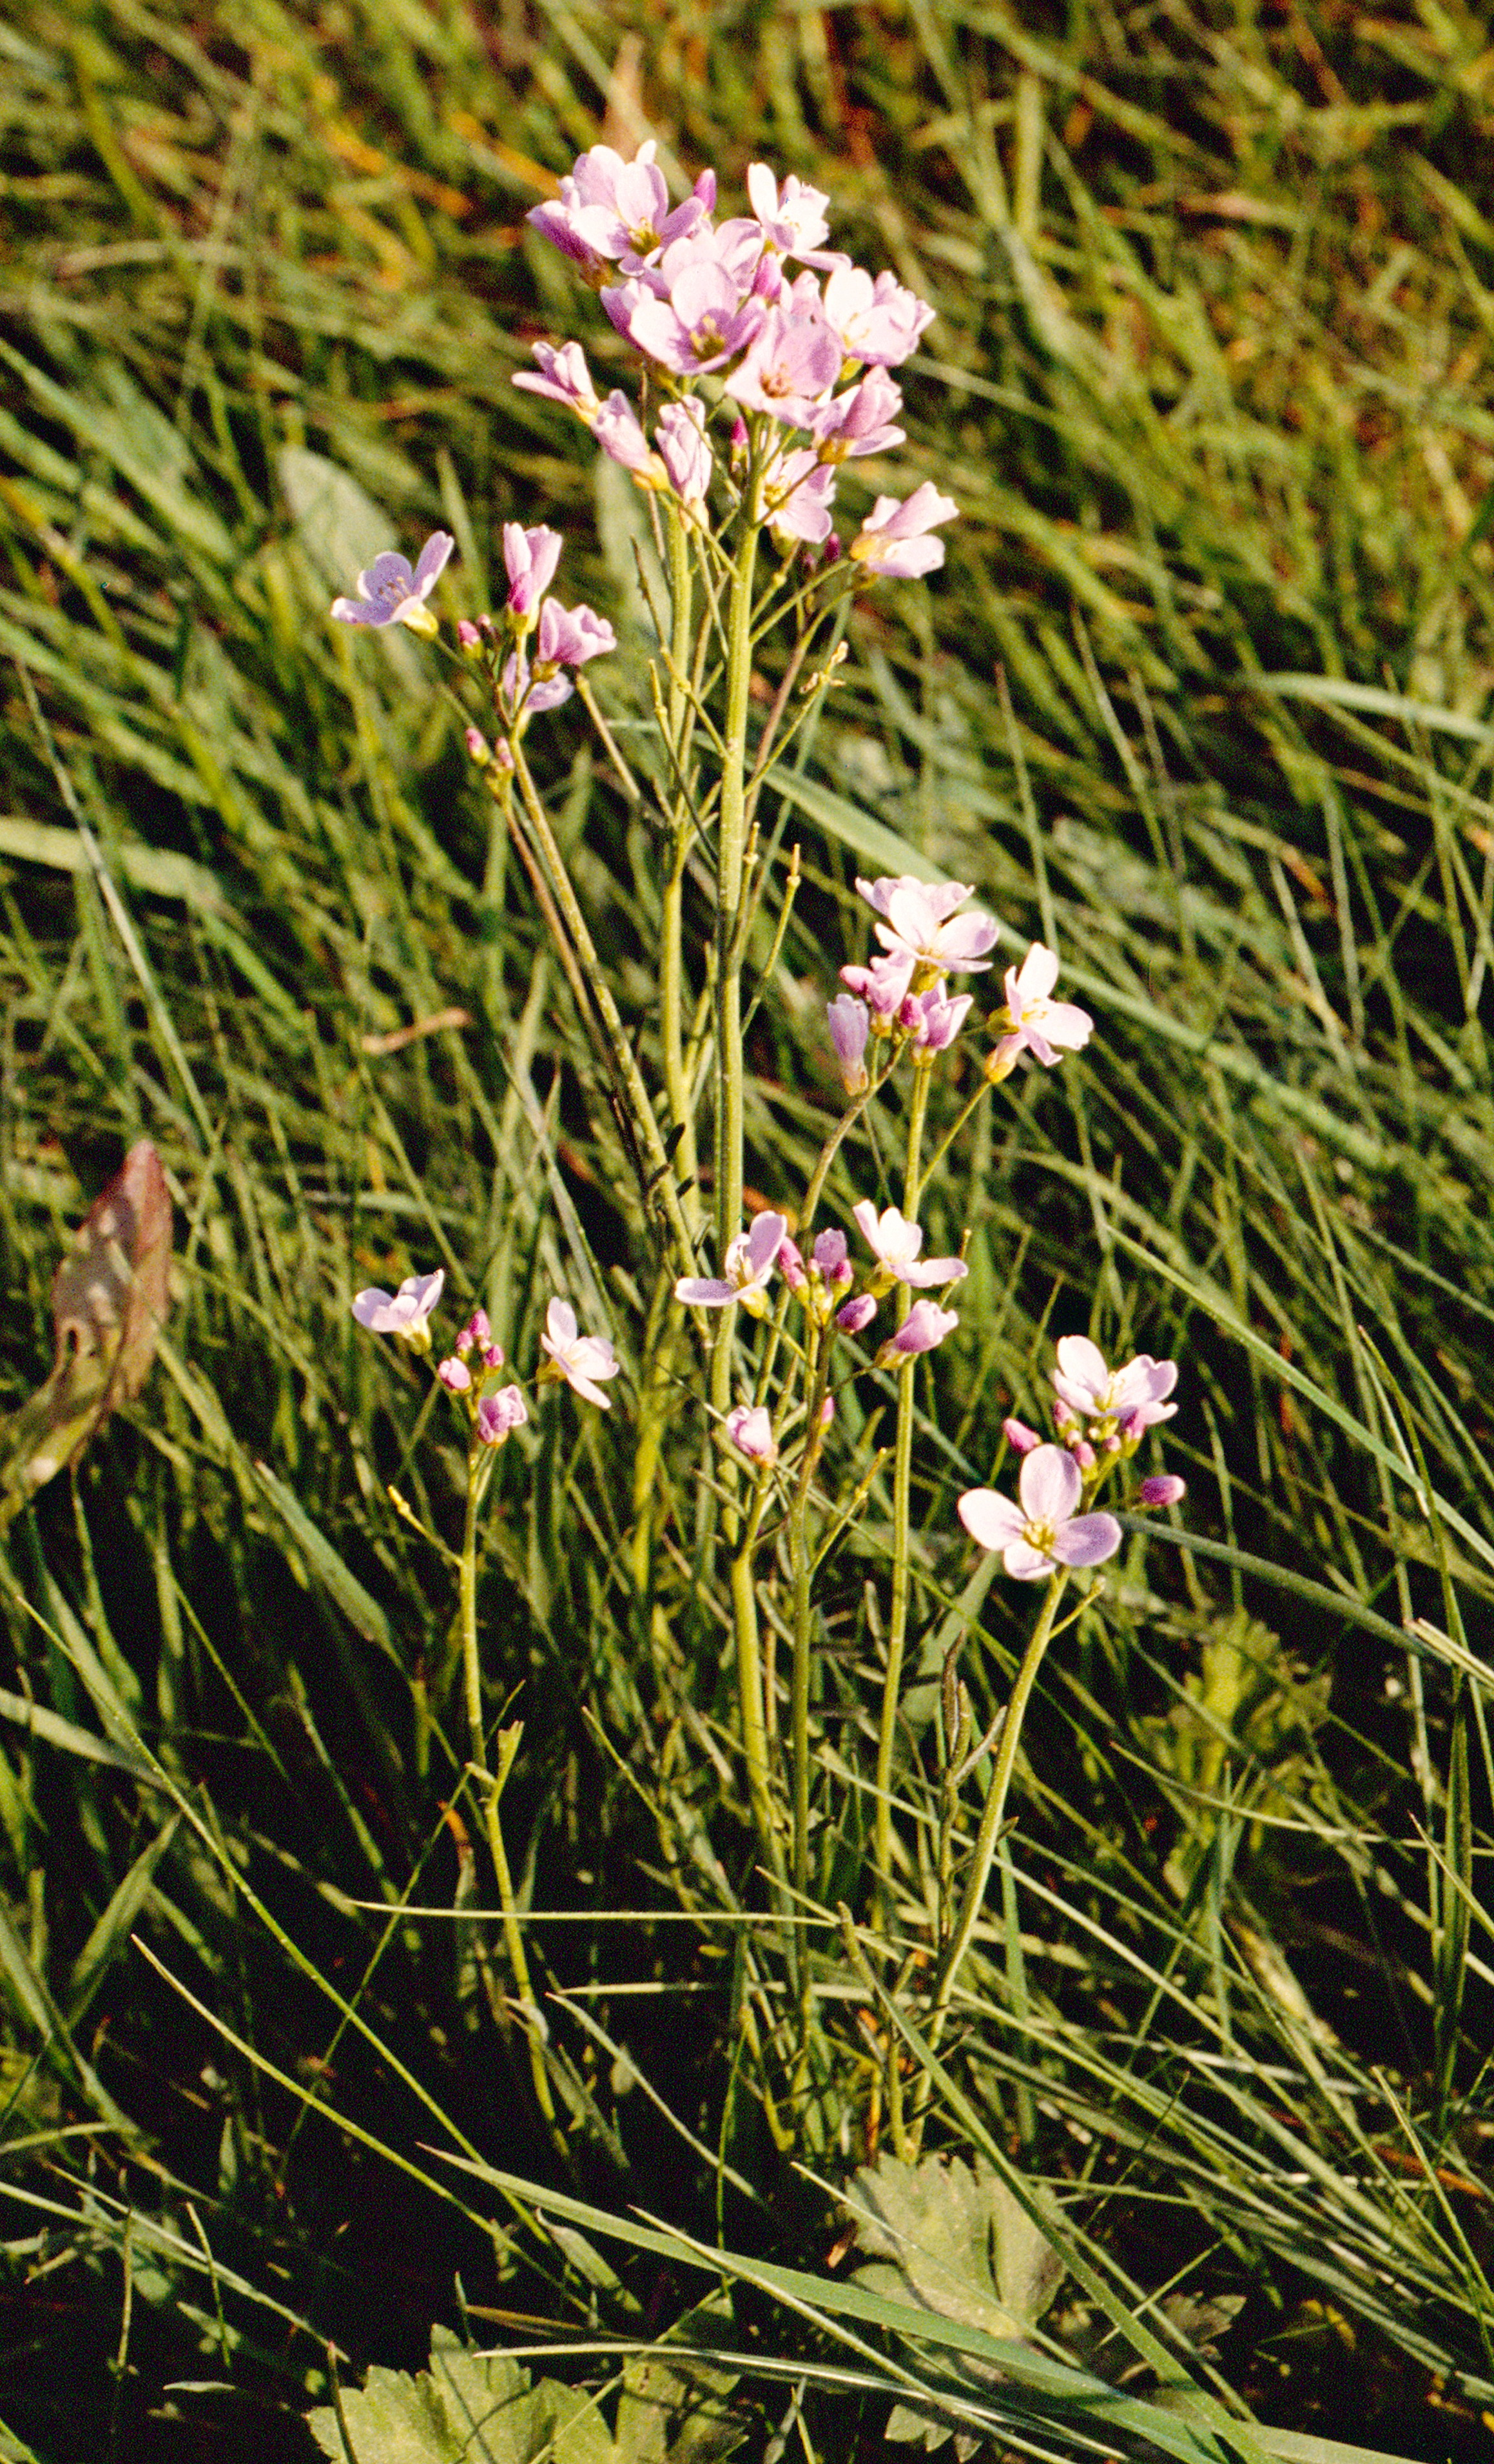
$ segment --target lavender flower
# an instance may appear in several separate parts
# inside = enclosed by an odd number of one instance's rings
[[[763,478],[761,514],[780,541],[796,539],[818,545],[829,537],[831,527],[830,507],[835,494],[836,471],[805,448],[781,456]]]
[[[1042,1443],[1024,1456],[1019,1478],[1019,1505],[990,1489],[978,1488],[963,1494],[956,1505],[959,1517],[970,1535],[984,1549],[1001,1551],[1006,1573],[1017,1580],[1037,1581],[1054,1573],[1058,1566],[1090,1566],[1113,1556],[1122,1539],[1121,1526],[1110,1513],[1077,1514],[1083,1492],[1082,1473],[1063,1447]]]
[[[978,910],[967,915],[952,915],[951,909],[972,893],[960,884],[935,890],[912,880],[900,880],[890,888],[885,910],[887,920],[875,926],[876,935],[888,951],[938,973],[984,971],[991,963],[984,954],[993,947],[999,930],[994,918]]]
[[[552,673],[546,677],[532,676],[528,661],[519,651],[510,655],[502,671],[501,685],[508,713],[516,715],[521,710],[525,719],[560,706],[571,697],[575,687],[565,673]],[[501,764],[502,745],[500,741],[496,756]]]
[[[645,479],[656,482],[664,477],[664,467],[650,446],[627,398],[621,389],[614,389],[599,407],[592,425],[598,442],[612,459]]]
[[[540,676],[560,666],[579,667],[598,655],[616,650],[616,635],[610,623],[582,604],[569,610],[548,598],[541,606],[536,650],[536,676]]]
[[[526,219],[595,280],[610,263],[631,253],[646,255],[692,231],[709,210],[699,192],[671,212],[664,178],[654,165],[656,140],[643,144],[630,164],[606,145],[597,145],[578,158],[571,174],[561,180],[559,198],[533,209]]]
[[[841,969],[841,979],[852,992],[863,996],[869,1008],[874,1031],[886,1033],[899,1014],[913,974],[913,961],[911,957],[877,956],[866,967],[846,966]]]
[[[792,427],[809,427],[817,407],[841,373],[842,356],[839,341],[822,315],[795,313],[779,304],[769,309],[737,369],[726,381],[724,390],[730,398]]]
[[[516,523],[505,523],[502,536],[503,555],[511,585],[508,604],[510,615],[532,622],[539,602],[554,577],[564,541],[561,535],[542,526],[528,530]]]
[[[539,1374],[542,1378],[563,1379],[576,1393],[604,1409],[609,1409],[611,1400],[596,1381],[615,1377],[620,1372],[612,1345],[607,1339],[579,1335],[574,1309],[558,1296],[549,1302],[545,1329],[539,1339],[547,1359]]]
[[[479,1400],[475,1417],[475,1432],[479,1442],[495,1446],[501,1444],[516,1427],[526,1422],[529,1417],[521,1392],[516,1385],[511,1385]],[[606,1397],[598,1397],[604,1406],[607,1400]]]
[[[958,1324],[957,1314],[927,1299],[914,1302],[901,1327],[879,1349],[874,1365],[880,1369],[900,1368],[915,1356],[935,1349]]]
[[[755,217],[760,225],[767,246],[783,255],[800,257],[822,248],[829,231],[824,212],[829,197],[790,175],[780,187],[768,165],[753,164],[747,173],[747,190]]]
[[[863,1200],[853,1210],[853,1217],[879,1262],[878,1281],[888,1289],[894,1281],[915,1287],[927,1287],[961,1280],[968,1270],[963,1261],[954,1257],[919,1260],[923,1237],[922,1227],[905,1217],[895,1208],[888,1207],[879,1218],[872,1200]]]
[[[1004,980],[1005,1013],[1011,1029],[998,1043],[987,1065],[987,1074],[996,1079],[1006,1076],[1024,1048],[1044,1067],[1056,1067],[1061,1049],[1081,1050],[1089,1038],[1093,1023],[1089,1015],[1076,1005],[1049,999],[1060,967],[1057,954],[1039,942],[1031,946],[1020,969],[1007,968]]]
[[[394,1296],[375,1287],[360,1291],[353,1300],[352,1312],[357,1322],[371,1332],[392,1334],[415,1353],[430,1350],[428,1320],[441,1296],[445,1279],[444,1268],[405,1280]]]
[[[542,341],[532,344],[533,355],[539,363],[540,374],[520,370],[511,380],[516,387],[554,400],[572,409],[588,426],[594,420],[600,406],[581,344],[571,341],[558,350]]]
[[[866,1003],[846,994],[827,1004],[826,1016],[846,1093],[852,1098],[865,1092],[870,1083],[865,1064],[865,1054],[870,1024],[870,1013]]]
[[[455,545],[453,537],[440,530],[427,539],[413,569],[402,553],[384,551],[358,578],[356,598],[341,596],[332,603],[331,616],[343,623],[381,628],[397,622],[419,633],[433,637],[439,629],[426,604]]]
[[[887,366],[899,364],[911,355],[934,313],[933,308],[885,272],[873,278],[868,273],[843,260],[827,276],[824,301],[824,316],[838,335],[846,359]]]
[[[898,1022],[912,1039],[918,1060],[930,1059],[952,1045],[973,1001],[969,994],[948,999],[938,983],[921,995],[911,995],[903,1001]]]
[[[662,297],[648,281],[636,278],[602,292],[602,305],[616,328],[635,347],[678,374],[698,374],[721,367],[752,342],[767,312],[761,299],[742,297],[739,285],[726,270],[707,257],[687,263]]]
[[[714,1309],[737,1302],[755,1317],[767,1315],[766,1287],[787,1230],[786,1217],[772,1211],[758,1214],[748,1232],[737,1234],[729,1244],[723,1262],[724,1273],[720,1279],[687,1277],[677,1280],[673,1296],[689,1305]]]
[[[817,1236],[812,1254],[814,1269],[829,1286],[844,1287],[854,1279],[848,1256],[848,1243],[846,1234],[837,1228],[829,1228]]]
[[[864,564],[870,575],[886,578],[911,578],[927,574],[944,564],[945,543],[928,535],[935,526],[954,518],[959,510],[952,498],[940,495],[931,482],[925,482],[906,501],[880,495],[847,552],[852,560]]]
[[[736,1408],[726,1416],[724,1426],[729,1441],[747,1459],[767,1468],[778,1463],[779,1450],[773,1432],[771,1417],[764,1407],[754,1408],[743,1405]]]
[[[708,494],[714,468],[712,450],[705,434],[705,406],[694,397],[666,406],[660,414],[655,432],[656,442],[670,486],[687,507],[700,506]]]
[[[1052,1381],[1066,1417],[1076,1417],[1099,1423],[1110,1423],[1124,1442],[1133,1443],[1147,1427],[1160,1423],[1176,1414],[1176,1404],[1167,1400],[1177,1381],[1176,1362],[1138,1355],[1112,1374],[1096,1346],[1086,1336],[1062,1337],[1056,1348],[1057,1365]]]
[[[807,424],[817,442],[820,460],[830,463],[890,451],[905,441],[905,430],[891,424],[904,406],[900,390],[882,368],[872,368],[861,384],[817,408]]]

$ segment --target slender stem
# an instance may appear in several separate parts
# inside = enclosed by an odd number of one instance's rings
[[[673,841],[664,891],[660,961],[660,1021],[664,1073],[673,1127],[681,1133],[675,1158],[679,1181],[685,1187],[684,1211],[692,1231],[699,1225],[698,1165],[693,1113],[684,1064],[683,883],[693,823],[684,783],[683,762],[687,696],[680,679],[689,659],[692,601],[692,573],[684,524],[677,511],[670,512],[669,526],[672,631],[670,686],[668,704],[669,737],[681,788],[675,803]]]
[[[910,1529],[912,1459],[915,1411],[916,1364],[910,1360],[900,1376],[893,1475],[891,1587],[885,1676],[878,1734],[873,1859],[878,1900],[884,1906],[890,1875],[891,1818],[890,1785],[911,1592]],[[915,1067],[910,1108],[903,1212],[911,1219],[915,1217],[921,1186],[921,1147],[931,1074],[928,1067]],[[910,1300],[907,1285],[899,1285],[898,1323],[906,1317]]]
[[[743,1159],[743,1056],[741,1041],[739,916],[742,896],[745,838],[746,744],[752,655],[751,620],[758,527],[750,524],[744,531],[733,573],[729,599],[724,747],[718,828],[717,898],[718,1143],[716,1209],[718,1240],[722,1252],[740,1226]]]
[[[1051,1577],[1044,1605],[1020,1668],[1006,1710],[990,1787],[977,1838],[959,1914],[940,1964],[927,2035],[931,2050],[937,2050],[959,1970],[979,1917],[997,1850],[1027,1705],[1043,1661],[1068,1579],[1066,1571],[1060,1567]]]
[[[811,1559],[806,1528],[809,1488],[824,1441],[820,1419],[828,1385],[831,1348],[822,1332],[818,1339],[806,1398],[808,1417],[806,1434],[788,1513],[788,1535],[794,1593],[794,1649],[791,1702],[793,1774],[793,1882],[802,1907],[807,1897],[810,1758],[808,1722],[812,1661]]]
[[[535,1999],[499,1816],[499,1796],[503,1773],[494,1774],[488,1760],[481,1686],[481,1669],[476,1613],[476,1548],[479,1512],[495,1457],[490,1449],[471,1454],[459,1577],[459,1608],[471,1758],[479,1777],[487,1839],[496,1878],[507,1950],[525,2028],[537,2101],[547,2123],[556,2128],[555,2109],[543,2056],[543,2023]]]

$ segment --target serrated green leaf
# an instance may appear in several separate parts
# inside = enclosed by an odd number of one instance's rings
[[[1044,2315],[1057,2292],[1064,2271],[1047,2241],[1006,2187],[978,2157],[973,2170],[963,2163],[929,2156],[912,2165],[885,2154],[856,2174],[846,2204],[855,2219],[860,2246],[876,2263],[860,2271],[860,2282],[999,2338],[1022,2339]]]

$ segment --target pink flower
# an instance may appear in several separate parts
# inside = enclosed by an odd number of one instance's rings
[[[953,1044],[972,1003],[972,995],[947,998],[938,983],[920,996],[908,996],[899,1011],[899,1023],[911,1034],[918,1055],[931,1058]]]
[[[762,485],[762,514],[778,539],[799,539],[818,544],[829,536],[831,524],[829,507],[834,498],[836,474],[833,466],[822,463],[813,451],[802,448],[780,457],[764,477]]]
[[[375,1287],[360,1291],[353,1300],[352,1312],[357,1322],[370,1331],[392,1334],[413,1352],[424,1353],[430,1349],[428,1319],[440,1298],[445,1279],[444,1268],[405,1280],[394,1296]]]
[[[613,627],[583,604],[568,610],[552,599],[546,599],[541,606],[536,650],[536,672],[558,666],[579,667],[598,655],[614,651],[617,646]]]
[[[724,390],[732,399],[793,427],[809,427],[816,407],[839,375],[842,357],[837,339],[821,315],[795,313],[780,304],[769,309],[740,365],[726,381]]]
[[[532,676],[528,661],[517,651],[506,660],[501,678],[501,688],[508,715],[516,715],[521,709],[526,719],[560,706],[571,697],[575,687],[564,673],[554,673],[546,677]],[[512,766],[512,761],[503,765],[501,742],[496,755],[501,766]]]
[[[1020,970],[1008,967],[1004,978],[1005,1010],[1012,1028],[996,1045],[987,1067],[991,1075],[1005,1075],[1024,1048],[1044,1067],[1055,1067],[1060,1056],[1057,1048],[1079,1050],[1088,1043],[1093,1023],[1088,1014],[1075,1005],[1049,999],[1060,967],[1056,953],[1040,942],[1031,945]]]
[[[899,891],[920,891],[937,921],[946,921],[974,892],[972,886],[951,883],[928,884],[912,874],[898,876],[882,876],[870,881],[858,876],[855,885],[858,893],[872,910],[885,920],[889,917],[892,897]]]
[[[862,1293],[847,1301],[836,1314],[836,1324],[848,1333],[859,1333],[870,1323],[877,1313],[878,1303],[871,1293]]]
[[[787,1229],[786,1217],[770,1211],[758,1214],[749,1231],[737,1234],[727,1247],[722,1279],[685,1277],[675,1282],[674,1297],[691,1306],[716,1308],[738,1302],[750,1314],[761,1317],[767,1314],[766,1287]]]
[[[829,1228],[817,1236],[812,1254],[814,1268],[828,1285],[844,1287],[853,1280],[853,1273],[848,1257],[848,1243],[846,1234],[837,1228]]]
[[[678,373],[695,374],[718,368],[741,352],[755,337],[767,311],[760,299],[743,298],[737,281],[717,263],[705,259],[688,263],[672,282],[667,297],[659,297],[647,280],[636,277],[602,293],[602,304],[614,325],[637,349]]]
[[[901,1367],[913,1357],[936,1348],[958,1324],[957,1314],[927,1299],[921,1299],[912,1305],[902,1326],[879,1349],[873,1365],[883,1369]]]
[[[955,517],[959,510],[953,499],[939,495],[932,482],[925,482],[906,501],[880,495],[847,552],[852,560],[864,563],[869,574],[887,578],[912,578],[935,570],[945,562],[945,543],[927,535],[936,526]]]
[[[962,1280],[968,1270],[963,1261],[954,1257],[919,1260],[923,1238],[922,1227],[890,1206],[879,1218],[873,1201],[864,1199],[853,1210],[853,1217],[878,1260],[884,1288],[894,1281],[918,1288]]]
[[[779,1450],[773,1432],[771,1417],[765,1408],[742,1405],[727,1414],[724,1424],[725,1432],[732,1444],[747,1459],[768,1468],[778,1462]]]
[[[869,1007],[874,1024],[884,1030],[899,1013],[912,976],[913,962],[910,957],[873,957],[868,967],[846,966],[841,969],[841,979],[853,992],[863,996]]]
[[[898,365],[910,356],[935,312],[886,271],[874,278],[862,269],[843,262],[829,273],[824,291],[824,314],[839,337],[846,359],[887,365]]]
[[[866,1003],[847,995],[839,997],[828,1004],[826,1015],[844,1086],[847,1095],[853,1097],[866,1091],[870,1080],[864,1062],[870,1023],[870,1013]]]
[[[612,459],[642,476],[657,479],[665,475],[658,456],[654,453],[626,394],[615,388],[599,407],[592,425],[597,441]]]
[[[1166,1507],[1180,1502],[1186,1493],[1187,1483],[1177,1475],[1162,1474],[1146,1477],[1141,1483],[1139,1488],[1139,1501],[1145,1507]]]
[[[753,211],[762,229],[767,245],[782,255],[799,256],[822,248],[829,231],[824,212],[829,197],[790,175],[780,188],[768,165],[755,163],[748,169],[747,189]]]
[[[1175,1416],[1177,1406],[1167,1400],[1177,1379],[1176,1362],[1140,1354],[1112,1374],[1096,1346],[1086,1336],[1062,1337],[1056,1348],[1058,1365],[1053,1375],[1054,1387],[1066,1415],[1101,1422],[1112,1422],[1124,1441],[1132,1441],[1146,1429]]]
[[[885,907],[887,921],[876,926],[876,935],[888,951],[941,973],[951,969],[964,972],[984,971],[990,962],[984,954],[995,944],[999,928],[993,918],[980,910],[965,915],[952,915],[950,910],[971,892],[957,884],[935,891],[908,878],[891,885]]]
[[[807,425],[817,440],[820,459],[831,463],[889,451],[905,441],[905,430],[891,424],[904,407],[899,389],[882,368],[872,368],[861,384],[817,408]]]
[[[671,488],[687,506],[702,504],[709,490],[714,468],[712,450],[705,434],[705,406],[693,396],[683,402],[670,404],[661,411],[655,432],[656,444]]]
[[[531,209],[527,221],[591,275],[631,252],[643,256],[693,230],[709,209],[698,193],[671,212],[665,180],[654,165],[656,140],[642,145],[630,164],[606,145],[596,145],[578,159],[570,175],[560,181],[560,198]]]
[[[479,1399],[475,1419],[475,1431],[479,1442],[495,1446],[501,1444],[516,1427],[528,1421],[528,1413],[521,1392],[515,1384]],[[607,1398],[601,1396],[600,1399],[604,1405]]]
[[[596,415],[599,403],[581,344],[571,341],[558,350],[546,341],[536,341],[531,348],[542,373],[516,372],[511,383],[517,388],[560,402],[589,425]]]
[[[425,605],[454,547],[454,538],[439,530],[426,540],[413,570],[402,553],[384,551],[358,578],[356,599],[341,595],[332,605],[331,615],[340,622],[380,628],[398,622],[420,633],[434,637],[438,625]]]
[[[1020,1506],[989,1489],[978,1488],[962,1495],[956,1508],[966,1530],[983,1549],[1001,1551],[1006,1573],[1021,1581],[1040,1580],[1063,1566],[1090,1566],[1113,1556],[1123,1537],[1120,1525],[1110,1513],[1076,1514],[1084,1487],[1080,1470],[1062,1447],[1042,1443],[1024,1456],[1019,1479]]]
[[[532,619],[539,602],[553,580],[564,542],[560,534],[541,526],[527,530],[517,523],[505,523],[502,536],[503,555],[510,583],[509,610],[516,617]]]
[[[469,1391],[472,1382],[471,1373],[464,1362],[455,1356],[450,1356],[437,1364],[435,1375],[442,1384],[451,1393],[458,1394]]]
[[[567,1303],[557,1296],[548,1305],[545,1330],[539,1339],[548,1363],[539,1375],[565,1380],[579,1395],[602,1408],[609,1409],[611,1399],[596,1381],[614,1377],[620,1373],[612,1345],[607,1339],[578,1335],[575,1313]]]
[[[480,648],[482,636],[478,627],[466,619],[459,619],[456,629],[459,646],[466,651]]]

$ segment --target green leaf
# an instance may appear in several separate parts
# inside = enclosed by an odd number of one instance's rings
[[[855,2219],[860,2246],[876,2263],[860,2271],[859,2282],[999,2338],[1022,2340],[1049,2307],[1064,2275],[1062,2262],[1004,2183],[978,2157],[973,2170],[965,2163],[929,2156],[912,2165],[886,2154],[856,2174],[846,2204]]]
[[[417,2376],[378,2366],[370,2369],[363,2389],[341,2392],[342,2425],[334,2407],[319,2408],[309,2416],[310,2431],[325,2455],[347,2464],[349,2442],[356,2464],[607,2464],[613,2453],[610,2436],[593,2403],[584,2393],[546,2379],[532,2387],[527,2370],[500,2354],[475,2355],[439,2327],[433,2332],[430,2370]]]
[[[616,2464],[713,2464],[734,2453],[746,2434],[724,2402],[736,2383],[736,2372],[692,2357],[688,2362],[671,2356],[669,2347],[674,2340],[693,2345],[716,2343],[735,2331],[731,2306],[723,2297],[714,2295],[681,2319],[667,2338],[627,2364],[617,2415],[615,2448]]]

